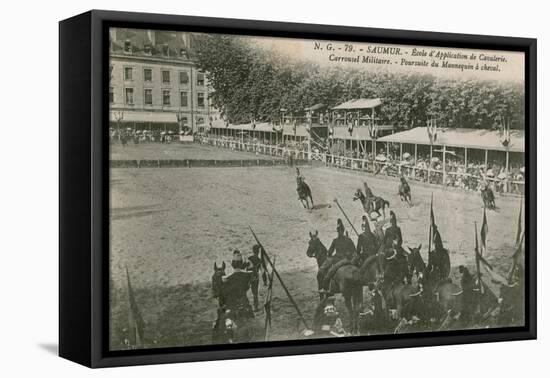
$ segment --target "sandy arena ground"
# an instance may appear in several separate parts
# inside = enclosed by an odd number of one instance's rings
[[[254,240],[248,228],[252,227],[271,256],[277,256],[277,266],[289,288],[307,318],[311,320],[317,300],[315,276],[316,262],[305,255],[310,231],[318,230],[321,239],[327,247],[335,236],[336,219],[343,216],[333,201],[336,197],[358,229],[363,211],[360,203],[352,201],[353,192],[366,180],[374,193],[388,199],[403,231],[404,246],[416,246],[421,243],[424,259],[427,253],[430,197],[433,192],[435,217],[445,245],[451,251],[451,262],[454,268],[461,264],[474,266],[474,220],[480,226],[483,211],[479,194],[443,189],[439,187],[411,184],[414,207],[409,207],[399,200],[396,180],[321,167],[300,168],[312,190],[316,206],[312,211],[305,210],[297,199],[294,169],[289,167],[252,167],[248,168],[152,168],[111,170],[111,348],[123,349],[128,315],[125,267],[129,270],[137,301],[146,324],[146,346],[151,347],[205,344],[210,342],[210,327],[215,318],[216,302],[211,298],[210,279],[214,262],[229,264],[233,249],[240,249],[246,256],[250,253]],[[489,227],[487,260],[503,273],[508,267],[513,249],[520,198],[497,198],[498,210],[487,213]],[[297,338],[297,316],[278,283],[274,291],[272,339]],[[213,147],[191,145],[189,154]],[[356,240],[344,219],[351,237]],[[230,154],[234,152],[215,149]]]

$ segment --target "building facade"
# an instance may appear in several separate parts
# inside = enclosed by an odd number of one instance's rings
[[[217,111],[211,108],[209,101],[209,87],[206,74],[198,69],[192,57],[192,36],[188,33],[113,28],[110,32],[110,77],[109,94],[111,127],[138,130],[150,130],[154,132],[186,133],[205,132],[213,122],[218,121],[219,116]]]

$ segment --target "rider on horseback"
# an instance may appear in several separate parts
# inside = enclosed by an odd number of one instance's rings
[[[367,198],[371,198],[374,197],[374,196],[371,189],[370,188],[367,184],[367,182],[364,182],[365,195]]]
[[[401,230],[397,223],[396,214],[392,211],[390,211],[390,226],[385,231],[383,244],[386,255],[386,260],[390,263],[395,264],[395,277],[387,277],[397,282],[406,279],[407,284],[411,282],[411,275],[409,271],[406,253],[402,246],[402,235]]]
[[[225,304],[228,310],[235,312],[237,317],[249,318],[254,317],[247,295],[247,293],[250,287],[251,273],[245,271],[247,265],[243,260],[243,258],[239,250],[235,250],[233,254],[231,265],[235,271],[225,279],[224,286],[228,288],[227,296]]]
[[[433,236],[434,250],[429,252],[429,257],[428,261],[427,272],[430,276],[431,282],[438,283],[442,280],[448,278],[449,270],[448,251],[444,248],[441,236],[438,229],[437,225],[433,224]]]
[[[305,183],[305,178],[301,173],[298,167],[296,167],[296,181],[298,185],[298,186],[302,184],[300,183]]]
[[[357,256],[361,261],[361,263],[367,259],[367,258],[376,254],[378,249],[378,242],[376,236],[371,232],[367,216],[363,214],[362,219],[362,228],[363,232],[358,237],[357,245],[356,250]]]
[[[328,251],[328,256],[329,256],[319,271],[323,276],[323,283],[321,291],[326,293],[330,291],[330,283],[333,276],[340,267],[347,264],[350,264],[355,255],[356,251],[353,242],[349,237],[345,235],[345,229],[341,219],[337,219],[337,230],[338,235],[332,242]]]

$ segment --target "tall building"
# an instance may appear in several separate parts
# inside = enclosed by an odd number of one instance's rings
[[[123,127],[139,130],[165,131],[176,133],[205,132],[212,122],[218,121],[218,112],[210,106],[208,93],[209,87],[205,73],[200,71],[192,57],[192,37],[191,33],[113,28],[110,31],[110,78],[109,95],[111,128]]]

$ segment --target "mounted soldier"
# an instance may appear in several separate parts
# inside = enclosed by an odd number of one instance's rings
[[[233,254],[231,265],[234,271],[234,272],[225,279],[223,283],[224,288],[225,304],[226,308],[234,312],[237,319],[242,318],[252,318],[254,317],[247,295],[247,293],[250,288],[252,274],[246,271],[246,265],[239,250],[235,250]]]
[[[296,179],[297,185],[301,185],[301,183],[305,183],[305,176],[302,175],[298,167],[296,167]]]
[[[326,293],[332,291],[330,287],[331,279],[340,267],[351,263],[356,254],[354,243],[349,237],[345,235],[345,229],[341,219],[337,219],[337,226],[336,230],[338,235],[332,242],[328,250],[328,256],[329,256],[321,268],[320,271],[323,277],[323,283],[321,292]]]
[[[433,224],[433,236],[434,250],[429,252],[427,271],[429,278],[432,283],[436,284],[449,277],[450,271],[450,259],[449,255],[448,250],[444,248],[441,236],[438,229],[437,225]]]
[[[365,195],[367,198],[371,198],[375,196],[374,195],[372,191],[368,185],[367,182],[362,183],[364,184]]]
[[[385,231],[383,244],[386,260],[386,264],[384,276],[390,281],[386,283],[392,285],[401,282],[405,279],[407,283],[411,283],[411,274],[410,272],[406,253],[402,247],[403,242],[401,229],[397,224],[396,214],[390,210],[390,225]]]
[[[311,202],[312,209],[314,205],[311,190],[307,183],[305,181],[305,177],[301,173],[298,167],[296,167],[296,182],[297,186],[296,190],[300,201],[305,208],[310,209],[308,200],[312,201]]]
[[[363,231],[358,237],[357,245],[356,249],[357,257],[359,258],[361,263],[367,259],[367,258],[376,254],[379,248],[378,241],[375,235],[371,232],[370,227],[367,216],[363,214],[362,219],[362,227],[361,225]]]

